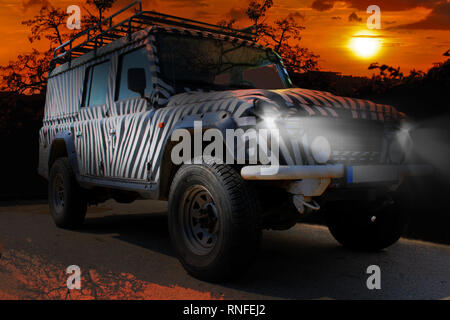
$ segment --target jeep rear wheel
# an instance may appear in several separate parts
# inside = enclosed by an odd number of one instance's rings
[[[398,241],[406,228],[408,219],[405,210],[398,205],[391,201],[387,200],[377,206],[359,203],[345,202],[336,203],[327,208],[326,214],[326,218],[329,230],[335,239],[344,246],[353,249],[371,251],[377,251],[383,249],[392,245]]]
[[[71,166],[67,158],[59,158],[53,164],[50,171],[48,192],[50,212],[55,223],[59,228],[71,229],[80,227],[83,223],[85,218],[87,207],[87,201],[82,189],[79,186],[77,182]]]
[[[200,165],[185,165],[180,168],[175,176],[170,190],[169,201],[169,231],[177,256],[184,267],[190,274],[197,278],[208,281],[221,281],[242,273],[248,266],[255,256],[261,240],[261,231],[259,219],[260,208],[253,190],[240,176],[234,169],[226,165],[219,165],[212,163],[204,163]]]

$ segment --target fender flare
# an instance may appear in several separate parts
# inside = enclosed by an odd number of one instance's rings
[[[173,164],[170,158],[172,148],[174,144],[171,140],[173,133],[177,130],[184,129],[193,132],[194,128],[194,122],[198,121],[202,121],[202,130],[215,129],[219,130],[225,138],[226,130],[229,129],[237,129],[238,126],[233,116],[229,111],[221,111],[188,115],[181,118],[179,122],[175,124],[165,139],[162,150],[157,161],[160,172],[160,178],[157,182],[160,188],[160,195],[164,197],[167,192],[168,192],[170,180],[172,178],[171,169],[178,166]],[[151,178],[155,180],[156,171],[151,173]]]
[[[50,162],[52,158],[53,151],[54,145],[55,147],[55,142],[59,141],[63,141],[65,145],[67,156],[74,172],[77,178],[79,175],[79,171],[78,160],[74,143],[73,135],[72,132],[67,130],[68,131],[61,131],[56,134],[51,143],[49,151],[48,168],[50,173]]]

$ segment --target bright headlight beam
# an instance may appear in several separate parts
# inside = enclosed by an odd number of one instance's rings
[[[273,129],[277,128],[276,121],[275,117],[267,116],[269,117],[263,117],[264,122],[266,127],[269,129]]]
[[[326,138],[322,136],[317,136],[313,141],[311,145],[311,152],[313,157],[316,162],[320,164],[324,164],[328,162],[330,160],[331,156],[331,147],[330,142]]]
[[[403,129],[398,131],[393,139],[390,144],[389,151],[389,157],[392,163],[399,164],[403,163],[407,157],[408,157],[412,150],[412,140],[408,131]]]

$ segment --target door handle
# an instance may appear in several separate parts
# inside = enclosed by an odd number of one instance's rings
[[[110,133],[111,135],[115,135],[116,134],[116,130],[114,129],[110,129]]]

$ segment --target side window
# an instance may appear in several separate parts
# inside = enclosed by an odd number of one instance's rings
[[[108,80],[107,82],[109,72],[110,62],[106,60],[106,62],[92,66],[87,69],[85,87],[84,102],[83,106],[87,107],[91,106],[102,105],[106,103]]]
[[[144,68],[146,75],[146,82],[147,86],[145,92],[146,95],[150,94],[152,89],[152,84],[150,70],[150,65],[148,57],[148,50],[144,47],[139,49],[125,54],[120,57],[119,62],[119,69],[117,85],[116,97],[116,101],[140,96],[138,93],[128,90],[128,70],[131,68]]]

